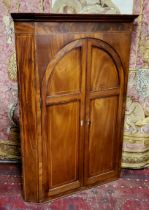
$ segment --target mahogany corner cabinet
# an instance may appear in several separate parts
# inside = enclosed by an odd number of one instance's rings
[[[133,20],[138,16],[134,15],[87,15],[55,14],[13,13],[12,17],[15,23],[15,29],[17,60],[19,92],[20,114],[21,140],[23,171],[23,184],[24,198],[26,201],[41,202],[93,186],[98,184],[102,184],[117,179],[120,175],[122,148],[123,130],[126,96],[131,39],[131,35],[133,26]]]

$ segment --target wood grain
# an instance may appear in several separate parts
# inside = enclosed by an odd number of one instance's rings
[[[76,92],[80,91],[80,87],[81,71],[81,48],[75,48],[75,49],[65,54],[65,55],[59,62],[55,67],[53,70],[53,73],[48,84],[47,90],[47,94],[51,96],[56,94],[64,94],[72,92]]]
[[[48,196],[54,196],[58,193],[71,190],[78,188],[82,185],[83,173],[83,159],[82,154],[84,137],[83,136],[84,130],[82,130],[81,121],[84,116],[85,88],[85,79],[86,61],[85,63],[86,55],[86,44],[85,40],[77,40],[67,45],[63,48],[56,54],[48,65],[47,69],[44,76],[42,84],[42,95],[43,107],[42,111],[43,117],[43,131],[44,139],[46,139],[46,149],[45,153],[46,155],[47,169],[48,191]],[[60,170],[63,173],[59,173]]]
[[[95,33],[99,31],[102,32],[114,33],[112,32],[118,33],[122,33],[131,32],[132,30],[132,28],[130,24],[128,23],[123,23],[121,24],[112,22],[114,23],[112,23],[106,22],[98,24],[97,22],[83,22],[83,25],[82,22],[63,22],[65,23],[57,22],[47,22],[45,23],[37,23],[38,27],[36,33],[38,35],[49,35],[56,32],[54,31],[56,31],[60,34],[71,33]]]
[[[49,178],[50,176],[49,185],[49,189],[58,186],[74,182],[74,181],[78,180],[79,176],[78,171],[78,143],[80,140],[79,130],[80,124],[80,118],[79,120],[80,112],[79,114],[80,107],[79,102],[71,102],[66,104],[60,105],[52,105],[47,108],[47,118],[48,146],[49,150],[48,154],[49,170]]]
[[[85,153],[84,184],[87,185],[103,181],[112,177],[116,177],[118,173],[116,166],[117,164],[116,160],[117,156],[115,152],[119,148],[120,140],[121,139],[117,140],[117,136],[119,132],[119,127],[117,123],[117,119],[120,108],[119,104],[123,102],[123,85],[124,72],[120,58],[116,51],[112,47],[106,43],[99,40],[93,39],[89,39],[88,44],[87,72],[87,83],[86,106],[86,132]]]
[[[118,87],[120,82],[119,81],[119,76],[115,65],[112,59],[108,54],[108,53],[103,50],[93,46],[91,50],[92,61],[91,72],[91,90],[93,91],[97,91],[105,89]]]
[[[38,158],[38,135],[41,129],[36,125],[41,122],[38,120],[38,116],[37,111],[39,103],[40,102],[36,100],[38,95],[36,90],[35,69],[36,71],[34,56],[35,51],[34,48],[34,36],[17,36],[16,39],[17,58],[18,68],[19,95],[20,113],[21,140],[22,153],[23,169],[23,180],[24,196],[25,200],[32,201],[38,201],[38,192],[39,188],[38,183],[38,163],[39,165]]]
[[[117,123],[116,119],[118,107],[118,97],[112,96],[114,97],[109,97],[92,100],[91,99],[90,110],[90,121],[91,121],[89,133],[89,149],[88,147],[89,153],[89,177],[102,174],[110,171],[115,170],[115,160],[114,147],[116,147],[115,143],[117,128]]]

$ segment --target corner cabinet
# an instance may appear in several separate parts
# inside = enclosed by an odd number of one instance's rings
[[[14,14],[13,12],[12,16],[15,22],[16,47],[17,57],[19,91],[20,111],[21,143],[22,148],[23,178],[24,197],[26,201],[34,201],[39,202],[60,196],[71,192],[98,184],[101,184],[118,178],[120,174],[124,116],[127,84],[131,36],[133,21],[137,16],[133,15],[67,15],[45,14]]]

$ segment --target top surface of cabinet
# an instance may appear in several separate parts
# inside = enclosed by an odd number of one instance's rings
[[[11,15],[15,23],[15,33],[22,34],[26,34],[45,35],[53,33],[87,33],[97,33],[105,31],[110,33],[113,32],[131,32],[132,30],[132,26],[133,20],[138,16],[136,15],[113,15],[85,14],[52,14],[32,13],[12,13]]]
[[[138,15],[115,15],[93,14],[52,14],[44,13],[46,14],[40,13],[11,13],[11,15],[14,21],[17,22],[55,22],[64,22],[62,21],[70,22],[74,21],[78,22],[81,21],[86,22],[90,21],[97,22],[107,22],[105,21],[112,22],[132,22],[136,17],[137,19]]]

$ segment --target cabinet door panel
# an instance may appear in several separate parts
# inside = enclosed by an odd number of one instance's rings
[[[94,91],[98,91],[98,90],[110,88],[117,87],[119,86],[119,80],[117,70],[115,65],[112,59],[108,54],[106,51],[95,46],[93,46],[91,50],[91,56],[92,54],[91,61],[91,90]]]
[[[113,154],[114,150],[113,148],[114,144],[116,127],[116,121],[118,101],[118,97],[113,96],[115,97],[109,97],[92,100],[91,99],[90,110],[90,118],[91,122],[89,130],[89,176],[94,176],[114,170],[114,162],[113,162],[115,154]]]
[[[74,91],[77,92],[80,90],[80,86],[81,70],[81,47],[72,50],[64,55],[64,56],[58,63],[55,67],[49,81],[47,90],[47,94],[51,96],[54,95],[59,94],[73,93]]]
[[[48,162],[51,163],[49,169],[49,176],[50,174],[49,184],[50,188],[56,187],[57,186],[62,185],[78,180],[79,176],[78,171],[78,156],[79,132],[80,112],[80,106],[79,102],[72,102],[70,103],[62,104],[49,106],[47,109],[47,129],[48,143],[48,147],[50,150],[48,153]]]
[[[122,96],[123,92],[121,85],[123,82],[123,74],[119,57],[111,46],[101,40],[89,39],[88,42],[87,74],[86,111],[86,128],[85,147],[84,182],[87,185],[89,185],[109,179],[113,179],[117,177],[119,172],[118,170],[120,158],[119,153],[121,142],[122,141],[118,140],[120,133],[120,129],[121,111],[120,107],[123,100]]]
[[[58,194],[64,193],[73,189],[79,188],[83,183],[83,153],[82,155],[84,136],[84,129],[81,125],[80,121],[84,118],[85,94],[85,81],[86,59],[86,54],[87,44],[86,40],[77,40],[66,45],[58,52],[48,66],[43,80],[42,93],[42,119],[43,131],[42,135],[43,139],[43,173],[44,179],[43,181],[47,195],[45,196],[55,196]]]

